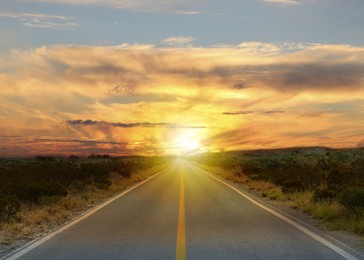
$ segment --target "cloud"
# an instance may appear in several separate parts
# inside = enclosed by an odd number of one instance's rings
[[[126,128],[133,128],[137,127],[150,128],[156,127],[173,128],[205,128],[205,126],[196,126],[182,125],[174,123],[167,123],[163,122],[155,123],[146,122],[130,123],[110,122],[99,121],[87,120],[69,120],[65,122],[70,125],[82,125],[86,126],[99,125],[105,126],[104,125],[115,127]]]
[[[227,87],[237,90],[242,90],[248,88],[272,89],[289,92],[313,91],[320,92],[334,89],[345,91],[349,89],[362,89],[364,85],[364,49],[347,46],[329,46],[321,45],[309,46],[294,52],[286,53],[282,46],[273,46],[261,43],[243,43],[236,47],[226,48],[157,48],[152,46],[124,45],[112,47],[89,47],[85,46],[42,48],[38,49],[33,52],[13,52],[14,60],[7,66],[9,70],[13,63],[17,72],[20,68],[47,76],[51,82],[52,75],[56,80],[70,83],[87,84],[91,87],[102,84],[106,84],[111,92],[134,92],[138,89],[150,86],[158,88],[158,84],[165,84],[169,81],[178,81],[182,84],[198,84],[202,86]],[[16,64],[15,58],[24,61]]]
[[[83,5],[98,5],[134,11],[148,12],[165,13],[184,15],[195,15],[206,14],[206,11],[202,10],[195,9],[196,6],[199,6],[199,3],[207,3],[204,0],[194,1],[187,0],[189,1],[170,0],[172,1],[160,0],[149,1],[147,0],[132,0],[134,1],[126,0],[30,0],[36,2],[42,2],[62,4]]]
[[[271,86],[275,88],[297,90],[303,89],[322,90],[327,89],[327,90],[336,88],[344,90],[348,88],[361,88],[363,85],[364,67],[364,63],[358,62],[359,63],[343,62],[336,63],[329,61],[322,61],[292,64],[283,64],[271,67],[270,75],[267,75],[266,82],[270,82]]]
[[[129,143],[125,142],[106,141],[94,140],[89,140],[75,139],[57,138],[41,137],[43,138],[37,137],[33,137],[32,140],[34,142],[42,142],[61,143],[73,143],[81,145],[94,145],[103,144],[122,145],[126,145]]]
[[[233,89],[243,89],[248,87],[246,83],[244,82],[236,82],[238,83],[234,83],[232,86]]]
[[[79,151],[85,154],[98,151],[126,154],[161,154],[169,152],[180,146],[176,140],[182,136],[212,150],[268,148],[287,146],[326,145],[332,147],[355,146],[362,141],[362,127],[364,123],[364,62],[364,48],[346,45],[302,44],[279,44],[248,42],[233,46],[207,47],[188,47],[137,45],[124,44],[110,47],[84,46],[51,46],[26,51],[14,50],[1,57],[0,76],[1,93],[0,98],[0,136],[17,135],[22,137],[18,141],[7,139],[2,144],[1,149],[21,154],[33,154],[43,151]],[[99,144],[83,142],[75,140],[93,140]]]
[[[279,46],[275,44],[270,43],[256,42],[243,42],[236,47],[247,50],[249,52],[256,54],[275,54],[279,52],[281,50]]]
[[[301,3],[299,1],[291,0],[264,0],[262,1],[271,3],[284,4],[297,4]]]
[[[123,155],[130,154],[130,148],[128,148],[129,143],[123,142],[80,139],[70,139],[59,137],[42,137],[26,136],[28,137],[20,136],[0,136],[1,143],[0,146],[0,157],[24,157],[40,155],[68,156],[72,154],[87,155],[91,153],[100,153],[114,155]]]
[[[110,93],[114,93],[129,94],[133,93],[137,86],[137,83],[133,82],[126,82],[121,85],[119,85],[112,87],[109,91]]]
[[[262,113],[269,114],[279,114],[284,113],[287,111],[279,110],[273,110],[269,111],[265,111]]]
[[[262,148],[266,148],[275,143],[270,136],[269,138],[259,137],[260,135],[259,131],[249,126],[247,127],[243,127],[239,129],[235,129],[223,131],[215,135],[213,135],[203,140],[204,144],[218,151],[233,150],[238,150],[240,146],[251,147]]]
[[[177,37],[173,37],[167,38],[161,41],[163,43],[169,45],[183,45],[192,43],[195,39],[192,37],[181,36]]]
[[[245,111],[229,112],[224,112],[221,114],[226,115],[246,115],[259,113],[262,114],[279,114],[284,113],[287,111],[279,110],[270,110],[268,111]]]
[[[20,21],[23,26],[38,28],[50,29],[59,30],[73,30],[78,28],[79,24],[76,22],[74,17],[55,15],[36,13],[24,13],[4,12],[0,12],[0,17],[7,18],[15,19]]]
[[[253,111],[238,111],[236,112],[224,112],[221,114],[226,115],[244,115],[256,113]]]

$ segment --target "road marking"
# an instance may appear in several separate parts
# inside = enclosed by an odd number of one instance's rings
[[[178,226],[177,234],[176,253],[176,260],[185,260],[186,258],[186,244],[185,223],[185,205],[184,184],[184,174],[181,166],[180,171],[181,178],[180,183],[180,196],[179,205]]]
[[[155,174],[143,181],[133,186],[105,202],[98,206],[85,213],[79,217],[78,217],[69,223],[53,232],[39,239],[34,240],[20,248],[20,249],[5,256],[0,259],[14,260],[19,258],[52,238],[85,219],[106,206],[116,200],[144,184],[150,180],[166,171],[173,165],[171,163],[167,168]]]
[[[255,200],[245,193],[241,191],[229,184],[221,180],[207,172],[194,165],[193,166],[217,181],[221,183],[235,191],[242,196],[257,206],[269,212],[279,218],[298,229],[304,233],[317,241],[321,243],[346,259],[351,260],[356,260],[359,259],[355,257],[349,253],[343,250],[337,246],[320,236],[294,221],[271,209],[261,204]]]

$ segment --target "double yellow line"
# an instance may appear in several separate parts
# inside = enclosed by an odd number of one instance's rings
[[[177,235],[176,252],[176,260],[185,260],[186,258],[186,241],[185,220],[185,202],[184,181],[184,174],[181,165],[180,172],[181,179],[180,182],[180,196],[179,205],[178,226]]]

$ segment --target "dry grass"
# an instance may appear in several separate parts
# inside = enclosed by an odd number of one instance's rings
[[[211,172],[220,176],[235,183],[245,183],[249,181],[251,180],[246,176],[247,175],[242,174],[241,169],[237,168],[235,168],[231,170],[225,170],[219,167],[195,163],[198,167],[205,170],[206,171]]]
[[[310,191],[300,192],[283,193],[281,187],[271,183],[262,181],[252,180],[247,176],[242,173],[239,169],[235,169],[228,171],[218,167],[213,167],[199,164],[198,166],[210,172],[220,176],[235,183],[241,183],[250,189],[255,190],[260,192],[262,196],[278,202],[289,207],[299,209],[311,215],[316,218],[321,219],[326,227],[332,230],[342,230],[356,233],[362,235],[364,234],[364,211],[355,213],[348,210],[336,200],[330,201],[313,202],[312,197],[314,192]]]
[[[67,196],[55,201],[45,199],[40,205],[28,204],[23,204],[20,211],[17,213],[16,217],[6,223],[1,224],[0,229],[0,243],[5,244],[10,244],[15,240],[33,236],[57,227],[63,224],[76,216],[76,214],[81,212],[89,207],[94,206],[108,198],[124,190],[128,187],[141,181],[166,168],[168,165],[161,165],[142,171],[133,173],[130,178],[125,178],[119,174],[115,173],[110,174],[111,185],[108,189],[102,190],[90,185],[85,187],[81,192],[71,189]]]

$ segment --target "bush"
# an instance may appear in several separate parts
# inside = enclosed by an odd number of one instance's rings
[[[34,203],[38,203],[40,198],[45,196],[49,197],[54,196],[62,197],[67,195],[68,193],[65,187],[57,183],[32,182],[34,183],[26,183],[16,184],[12,185],[11,190],[12,193],[22,201],[26,201]]]
[[[337,193],[332,190],[331,190],[327,188],[318,188],[320,189],[316,189],[313,194],[312,199],[313,202],[326,201],[328,201],[334,199],[336,197]]]
[[[0,194],[0,222],[8,219],[16,214],[20,209],[20,205],[19,201],[16,197],[9,195],[4,194]]]
[[[286,182],[285,180],[283,184],[281,184],[282,191],[285,193],[291,192],[302,191],[304,190],[304,188],[302,184],[302,182],[294,180],[287,180]]]
[[[107,189],[110,185],[111,187],[112,182],[107,178],[104,176],[96,176],[93,181],[93,184],[99,189]]]
[[[74,181],[69,185],[69,189],[73,192],[83,192],[85,190],[86,184],[80,180],[76,180]]]
[[[351,187],[345,189],[340,193],[338,197],[338,201],[345,207],[348,209],[355,211],[359,211],[360,209],[364,208],[364,187]]]
[[[92,178],[98,176],[105,176],[109,173],[104,164],[94,163],[85,163],[81,165],[81,172],[85,177],[89,177]]]
[[[312,201],[314,202],[325,201],[329,201],[335,199],[338,195],[342,189],[342,188],[336,185],[332,185],[332,186],[324,188],[319,188],[315,190],[312,197]]]

